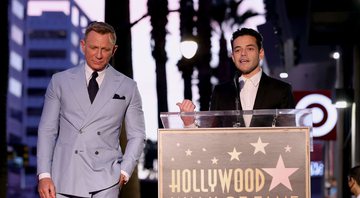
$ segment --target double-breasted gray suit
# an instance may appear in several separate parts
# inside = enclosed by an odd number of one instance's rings
[[[66,194],[84,197],[89,196],[89,192],[93,192],[107,188],[119,182],[121,169],[131,175],[144,148],[145,128],[141,98],[136,83],[131,79],[122,74],[109,65],[105,70],[105,75],[95,99],[91,105],[87,89],[84,64],[75,67],[53,75],[46,92],[44,106],[38,130],[37,157],[37,170],[38,174],[46,172],[50,173],[56,188],[56,192]],[[124,120],[128,141],[125,153],[122,153],[119,144],[119,135]]]

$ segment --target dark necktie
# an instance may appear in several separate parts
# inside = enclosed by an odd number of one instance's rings
[[[98,78],[98,73],[95,71],[94,71],[91,78],[89,82],[88,89],[89,96],[91,103],[92,103],[96,95],[99,88],[98,84],[96,80],[97,76]]]

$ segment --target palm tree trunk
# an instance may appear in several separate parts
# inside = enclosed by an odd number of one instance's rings
[[[199,85],[198,83],[200,98],[200,111],[205,111],[209,110],[209,106],[210,98],[212,90],[212,86],[210,81],[211,75],[210,60],[211,62],[211,34],[210,17],[209,13],[210,13],[211,0],[199,0],[198,19],[197,24],[199,44],[199,50],[197,66],[199,73]]]
[[[116,52],[111,61],[111,65],[117,70],[121,72],[127,76],[133,78],[131,46],[131,34],[129,0],[113,1],[115,0],[105,0],[105,21],[114,27],[117,35],[117,45],[119,46]],[[140,187],[140,183],[137,172],[137,168],[136,167],[128,183],[122,188],[120,193],[119,198],[127,198],[125,197],[140,198],[141,196]],[[127,138],[124,126],[122,127],[121,129],[120,144],[124,152],[127,144]],[[126,124],[127,123],[123,123],[123,126]]]
[[[181,41],[188,40],[186,39],[193,40],[194,38],[193,34],[194,24],[195,26],[194,21],[195,12],[193,2],[193,0],[180,0],[180,31]],[[189,60],[183,57],[178,61],[178,62],[177,66],[182,73],[182,76],[184,80],[184,98],[187,99],[192,100],[192,83],[191,83],[195,60],[195,57]]]
[[[151,37],[153,45],[152,46],[152,56],[154,57],[156,66],[156,83],[158,111],[158,122],[159,128],[162,128],[162,124],[160,118],[160,112],[167,112],[168,110],[167,94],[166,69],[167,55],[165,50],[166,38],[166,26],[168,21],[167,16],[169,12],[168,8],[168,4],[167,0],[148,0],[148,12],[151,18],[150,21],[152,26]]]

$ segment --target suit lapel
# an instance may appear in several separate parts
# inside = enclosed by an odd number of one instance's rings
[[[266,89],[267,91],[266,85],[267,87],[266,83],[267,75],[263,72],[259,83],[259,87],[255,98],[255,101],[253,109],[262,109],[264,106],[263,102],[269,99],[264,97],[267,95],[266,94]]]
[[[91,105],[87,89],[85,73],[84,68],[84,66],[79,66],[71,73],[70,74],[69,83],[68,81],[70,89],[71,87],[72,94],[70,95],[74,96],[75,100],[84,112],[86,114],[89,109]]]
[[[95,98],[92,104],[91,105],[85,120],[84,121],[82,127],[85,127],[98,113],[103,107],[105,105],[113,98],[114,94],[120,85],[123,78],[120,78],[116,71],[113,67],[109,66],[106,70],[105,76],[103,81]]]

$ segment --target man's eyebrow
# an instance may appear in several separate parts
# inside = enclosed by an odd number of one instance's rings
[[[255,47],[258,45],[254,44],[249,44],[245,45],[245,47]],[[236,45],[235,44],[234,49],[237,48],[243,47],[240,45]]]

